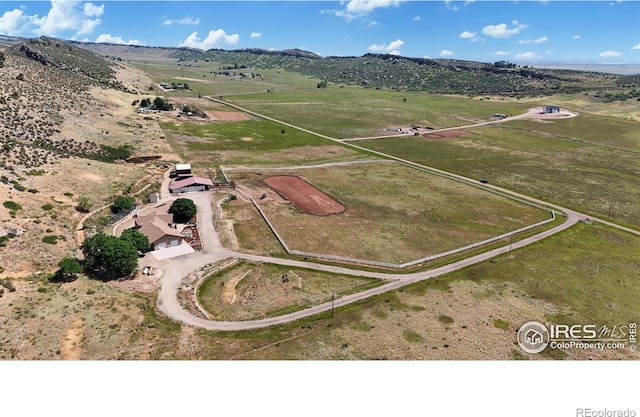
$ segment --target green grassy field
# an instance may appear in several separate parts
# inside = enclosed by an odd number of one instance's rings
[[[358,145],[473,178],[487,178],[491,183],[552,202],[606,218],[610,217],[634,225],[640,224],[640,184],[637,177],[639,170],[638,157],[635,153],[562,137],[512,128],[508,125],[488,126],[469,130],[474,134],[453,139],[439,140],[417,137],[398,139],[382,139],[359,141]],[[629,138],[637,133],[628,129],[628,125],[624,123],[619,133],[621,142],[629,143]],[[541,130],[552,124],[539,124]],[[571,123],[578,123],[581,118],[575,118]],[[580,135],[580,131],[576,129],[572,135]]]
[[[189,158],[192,164],[208,166],[222,164],[286,165],[291,164],[313,164],[327,162],[345,161],[368,158],[366,152],[359,152],[299,130],[286,127],[272,121],[260,120],[245,121],[199,123],[189,122],[161,122],[160,126],[182,154]]]
[[[523,113],[534,105],[499,99],[473,99],[457,96],[446,96],[404,92],[364,89],[351,86],[345,87],[331,86],[326,89],[315,89],[276,91],[271,94],[259,94],[228,97],[228,101],[251,110],[337,138],[363,137],[382,134],[382,129],[394,127],[417,125],[439,128],[459,126],[489,120],[494,113],[516,114]]]
[[[393,163],[372,163],[298,170],[287,170],[286,174],[300,176],[345,205],[347,209],[342,215],[318,216],[301,213],[289,204],[268,204],[262,207],[269,219],[291,249],[309,252],[400,264],[475,243],[550,218],[549,212],[518,203],[482,190]],[[228,176],[239,184],[252,184],[256,179],[243,172],[230,172]],[[262,172],[261,179],[279,172]]]

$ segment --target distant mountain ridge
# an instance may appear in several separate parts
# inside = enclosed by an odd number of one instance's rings
[[[627,92],[640,86],[639,76],[554,68],[535,68],[527,66],[520,66],[503,61],[492,63],[447,59],[414,58],[388,54],[375,54],[369,53],[359,57],[323,57],[315,53],[298,49],[289,49],[278,51],[253,48],[233,50],[213,49],[205,51],[182,47],[159,47],[66,41],[56,40],[105,56],[125,60],[129,57],[160,57],[186,61],[208,60],[226,66],[261,69],[276,68],[313,77],[329,83],[355,85],[367,88],[388,89],[400,91],[419,91],[431,93],[466,95],[497,95],[517,97],[592,91],[613,97],[624,98]]]
[[[117,56],[121,54],[141,53],[186,61],[208,60],[226,66],[235,66],[241,68],[277,68],[313,77],[330,83],[357,85],[369,88],[388,89],[403,91],[419,91],[444,94],[523,96],[624,89],[638,86],[637,77],[590,71],[534,68],[526,66],[520,66],[502,61],[491,63],[446,59],[411,58],[397,55],[369,53],[359,57],[322,57],[312,52],[296,49],[276,51],[252,48],[235,50],[212,49],[205,51],[187,48],[152,47],[81,43],[77,46],[105,55]]]

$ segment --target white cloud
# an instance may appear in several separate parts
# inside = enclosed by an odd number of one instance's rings
[[[600,53],[599,56],[602,57],[618,57],[622,56],[622,53],[618,51],[608,50],[610,51],[605,51]]]
[[[501,50],[499,51],[494,52],[494,55],[499,56],[511,55],[509,51],[503,51]]]
[[[632,49],[635,50],[640,50],[640,43],[637,43],[639,44],[633,46]]]
[[[0,34],[9,35],[17,35],[21,34],[28,24],[29,17],[24,15],[23,10],[15,9],[11,11],[6,11],[0,18]]]
[[[520,60],[530,60],[539,58],[539,55],[533,52],[524,52],[526,53],[522,53],[515,55],[515,59]]]
[[[513,27],[509,28],[507,24],[503,23],[496,25],[490,25],[483,27],[482,32],[484,35],[496,38],[508,38],[514,35],[519,33],[527,27],[527,25],[518,23],[515,19],[512,23]]]
[[[459,9],[456,5],[452,4],[453,2],[453,0],[445,0],[445,4],[447,9],[453,11],[459,11]]]
[[[421,21],[422,19],[422,17],[420,16],[415,16],[413,19],[413,21]]]
[[[518,41],[519,44],[538,44],[543,43],[548,41],[548,37],[544,36],[536,39],[527,39]]]
[[[95,43],[108,43],[126,45],[144,45],[144,42],[134,39],[130,39],[126,41],[121,37],[117,36],[113,36],[110,34],[101,34],[96,38]]]
[[[460,38],[465,39],[472,39],[477,37],[477,33],[473,32],[465,31],[459,35]]]
[[[379,23],[376,21],[372,21],[374,20],[367,22],[367,27],[369,27],[369,28],[377,26]]]
[[[447,57],[452,56],[455,54],[453,53],[455,52],[444,49],[438,54],[443,57]]]
[[[203,41],[198,36],[198,32],[194,32],[186,38],[187,39],[179,44],[180,47],[187,47],[205,50],[211,49],[225,44],[230,45],[236,45],[239,41],[239,34],[227,35],[223,29],[216,30],[211,30]]]
[[[376,8],[399,7],[402,2],[407,0],[349,0],[347,3],[345,8],[340,10],[332,9],[327,9],[320,11],[323,13],[331,14],[335,16],[343,18],[348,22],[355,20],[366,20],[369,14],[373,12]],[[344,1],[342,1],[340,5],[344,5]]]
[[[347,5],[346,10],[347,12],[357,14],[369,14],[377,8],[398,7],[403,0],[350,0]]]
[[[46,16],[33,22],[38,26],[32,31],[39,35],[48,35],[55,36],[64,31],[75,31],[75,35],[89,34],[98,26],[102,23],[102,19],[90,19],[93,17],[101,16],[104,12],[104,5],[98,7],[92,3],[85,3],[74,0],[51,0],[51,8]]]
[[[98,17],[104,14],[104,5],[98,6],[95,5],[91,3],[85,3],[83,7],[84,15],[90,17]]]
[[[401,55],[400,48],[404,45],[404,41],[398,39],[386,45],[387,44],[376,45],[378,44],[373,44],[366,49],[371,52],[384,52],[389,53],[395,55]]]
[[[254,39],[256,38],[260,38],[262,35],[262,33],[258,32],[253,32],[250,34],[250,38]]]
[[[575,34],[577,35],[572,36],[571,40],[572,39],[573,40],[577,40],[581,38],[581,35]]]
[[[164,25],[180,24],[183,25],[199,25],[200,23],[200,19],[189,16],[179,19],[166,19],[161,23]]]

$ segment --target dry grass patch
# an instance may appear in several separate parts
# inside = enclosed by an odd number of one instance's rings
[[[341,215],[319,216],[302,213],[290,204],[281,204],[268,198],[258,201],[269,219],[290,248],[294,250],[400,264],[475,243],[550,218],[549,213],[469,186],[392,163],[373,163],[321,168],[266,172],[262,171],[253,175],[232,172],[228,175],[238,183],[259,188],[261,184],[256,179],[282,173],[299,176],[347,207]]]
[[[219,272],[205,279],[199,287],[197,294],[199,302],[214,320],[248,320],[280,315],[325,302],[330,301],[334,290],[337,296],[358,291],[378,285],[379,280],[338,275],[317,271],[267,264],[259,264],[243,262],[232,268]]]

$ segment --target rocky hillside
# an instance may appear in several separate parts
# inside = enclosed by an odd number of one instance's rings
[[[91,96],[90,89],[94,87],[124,89],[123,85],[116,79],[114,65],[102,56],[53,39],[41,38],[25,42],[16,43],[3,51],[0,60],[3,66],[0,76],[0,168],[9,169],[38,167],[52,162],[61,157],[80,156],[93,159],[114,160],[113,149],[88,141],[71,140],[61,135],[61,127],[67,115],[81,116],[90,109],[99,109],[101,104]]]

